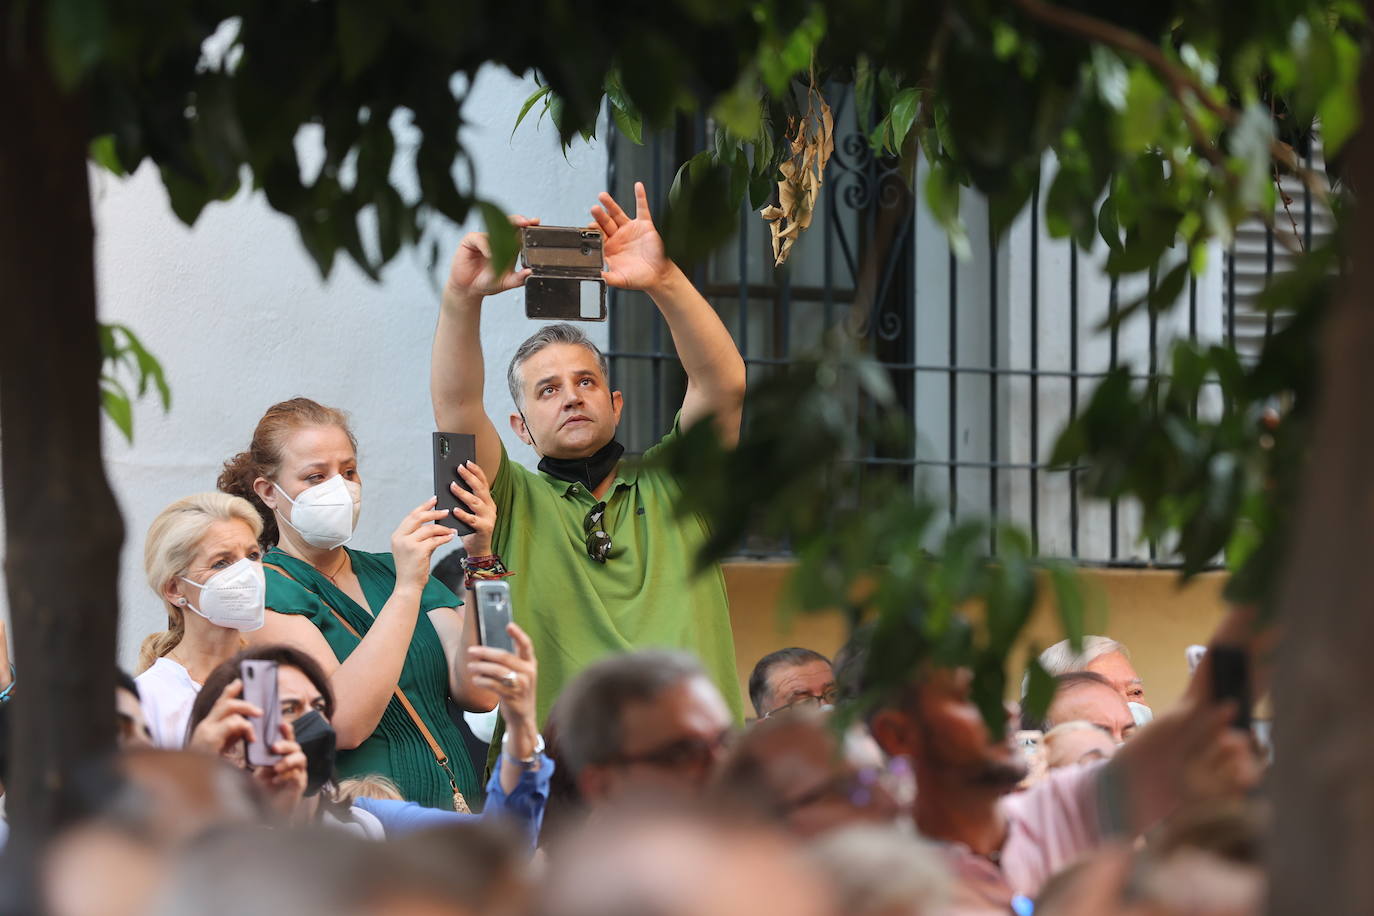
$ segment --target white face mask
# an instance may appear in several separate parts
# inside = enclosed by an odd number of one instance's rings
[[[262,564],[245,557],[214,574],[202,584],[183,576],[177,577],[184,581],[199,586],[201,591],[198,607],[187,599],[182,599],[190,609],[217,626],[250,632],[263,626],[265,615],[265,578]]]
[[[1127,705],[1132,714],[1136,726],[1140,727],[1150,723],[1154,717],[1150,707],[1140,703],[1131,701]]]
[[[336,475],[327,481],[305,489],[293,500],[279,485],[273,484],[292,507],[290,517],[279,511],[278,516],[310,546],[327,550],[343,545],[351,539],[360,510],[361,486],[358,482],[345,480],[341,475]]]

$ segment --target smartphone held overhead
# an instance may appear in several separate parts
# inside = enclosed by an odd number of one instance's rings
[[[543,320],[602,321],[606,319],[606,284],[601,275],[603,264],[603,234],[596,228],[529,226],[521,229],[521,266],[531,271],[524,288],[527,318]]]

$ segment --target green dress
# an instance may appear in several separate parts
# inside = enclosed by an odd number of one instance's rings
[[[439,637],[425,612],[437,608],[461,606],[462,601],[432,576],[422,593],[418,618],[398,683],[446,755],[458,787],[475,811],[480,801],[480,784],[457,728],[447,713],[448,662]],[[341,777],[381,774],[397,784],[405,799],[430,807],[453,810],[453,795],[448,776],[411,718],[393,694],[373,735],[355,749],[338,752],[337,771]],[[329,606],[338,611],[359,634],[366,637],[374,617],[310,565],[275,548],[266,553],[265,563],[281,567],[292,579],[268,568],[266,576],[266,605],[270,611],[307,616],[318,628],[342,663],[360,642],[337,619]],[[371,607],[379,611],[393,592],[396,578],[393,555],[348,550],[353,570]]]

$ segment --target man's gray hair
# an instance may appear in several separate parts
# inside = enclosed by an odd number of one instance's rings
[[[1057,676],[1086,670],[1089,665],[1098,658],[1117,652],[1129,659],[1129,652],[1123,644],[1105,636],[1089,635],[1082,638],[1081,651],[1075,653],[1068,639],[1063,640],[1044,650],[1039,657],[1040,664],[1050,675]]]
[[[1083,636],[1080,652],[1074,653],[1070,640],[1065,639],[1042,651],[1038,657],[1039,663],[1049,675],[1056,677],[1066,674],[1085,671],[1092,662],[1101,657],[1118,651],[1129,660],[1130,654],[1125,645],[1108,637],[1096,635]],[[1021,695],[1024,701],[1029,689],[1029,672],[1022,678]]]
[[[518,408],[523,406],[524,395],[521,368],[524,362],[551,344],[570,344],[585,347],[596,357],[603,377],[609,383],[609,361],[596,344],[579,329],[569,323],[557,323],[543,327],[524,341],[517,349],[508,367],[507,380],[511,397]]]
[[[560,757],[575,778],[588,765],[612,762],[622,753],[621,719],[624,708],[632,703],[651,701],[664,691],[688,679],[706,676],[700,662],[690,653],[664,650],[641,650],[604,659],[586,668],[564,690],[550,716],[554,726]]]

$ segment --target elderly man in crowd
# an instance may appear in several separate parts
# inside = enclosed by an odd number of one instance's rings
[[[1083,638],[1080,651],[1075,652],[1069,640],[1062,640],[1046,649],[1039,656],[1040,665],[1050,674],[1056,676],[1085,671],[1097,674],[1106,679],[1113,688],[1117,690],[1128,704],[1138,725],[1151,721],[1152,713],[1147,701],[1143,682],[1132,664],[1129,652],[1124,644],[1104,636],[1090,635]]]
[[[1126,702],[1109,680],[1093,672],[1081,671],[1057,676],[1055,693],[1042,723],[1037,723],[1023,715],[1022,728],[1039,728],[1046,732],[1061,724],[1076,721],[1086,722],[1098,728],[1111,739],[1113,744],[1120,745],[1134,735],[1137,727],[1136,722]]]
[[[758,718],[765,718],[782,709],[800,705],[830,705],[834,703],[836,692],[835,677],[831,661],[819,653],[806,648],[790,647],[772,652],[758,661],[751,674],[748,685],[750,697]]]

